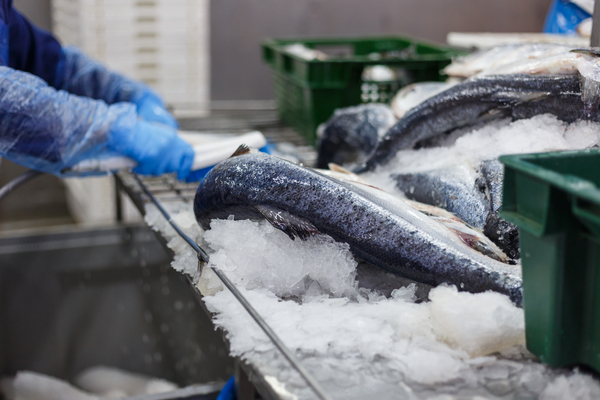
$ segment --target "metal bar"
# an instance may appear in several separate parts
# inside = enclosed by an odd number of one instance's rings
[[[590,47],[600,47],[600,1],[596,1],[594,5],[593,18],[592,28],[592,32],[590,40]]]
[[[114,177],[113,178],[115,190],[115,197],[116,217],[116,221],[120,223],[123,222],[123,203],[121,195],[121,184],[120,186],[119,180]]]
[[[223,283],[227,287],[275,345],[311,388],[321,400],[333,400],[321,387],[317,381],[313,378],[292,353],[279,338],[275,332],[271,329],[260,315],[222,271],[215,267],[210,267]],[[133,176],[144,192],[176,231],[198,254],[199,258],[207,264],[209,260],[208,255],[177,226],[170,216],[154,196],[143,183],[135,173]]]
[[[209,259],[208,254],[202,249],[183,232],[175,223],[170,216],[154,196],[141,181],[138,176],[134,174],[133,176],[144,192],[156,206],[169,223],[182,238],[195,250],[205,263],[208,263]]]
[[[273,342],[286,358],[299,373],[302,377],[314,391],[321,400],[331,400],[332,398],[322,389],[317,381],[312,378],[312,377],[291,352],[266,323],[241,293],[226,276],[222,271],[215,267],[211,267],[211,268],[224,284],[232,293]]]
[[[43,173],[34,170],[30,170],[15,178],[5,185],[0,188],[0,200],[1,200],[13,191],[23,184],[36,177]]]

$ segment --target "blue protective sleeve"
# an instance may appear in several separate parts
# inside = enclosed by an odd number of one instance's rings
[[[135,107],[132,103],[120,103],[108,106],[105,102],[73,95],[63,91],[58,91],[48,86],[42,79],[27,73],[0,66],[0,155],[26,167],[64,177],[61,171],[89,157],[99,157],[108,152],[107,143],[111,131],[130,131],[137,122]]]
[[[64,46],[62,50],[53,85],[55,88],[65,90],[70,93],[104,101],[109,104],[126,101],[136,103],[145,96],[154,96],[162,103],[159,96],[143,83],[126,77],[118,73],[111,71],[101,64],[83,53],[74,46]]]

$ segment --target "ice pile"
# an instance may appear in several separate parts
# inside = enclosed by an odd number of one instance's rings
[[[593,399],[600,391],[600,385],[592,378],[577,371],[553,370],[534,360],[523,348],[523,311],[512,305],[505,296],[495,293],[472,294],[459,292],[453,287],[443,286],[431,289],[428,302],[419,302],[416,292],[420,287],[413,283],[406,286],[402,280],[389,279],[389,273],[380,270],[381,281],[393,285],[385,290],[373,275],[369,277],[369,288],[365,287],[362,277],[373,273],[364,274],[349,253],[347,247],[326,237],[292,241],[265,222],[235,221],[231,220],[214,220],[202,239],[200,229],[187,221],[185,230],[197,238],[211,254],[211,264],[225,272],[271,327],[334,398],[355,399],[367,397],[393,399],[473,399],[479,396],[488,399],[543,399],[566,398]],[[209,268],[205,268],[199,284],[208,308],[215,313],[215,324],[225,330],[233,354],[251,362],[283,393],[291,393],[286,398],[314,398],[314,395],[229,291],[225,290]],[[181,250],[172,230],[149,211],[147,221],[154,221],[173,248]],[[171,207],[175,221],[192,218],[191,203]],[[195,257],[190,257],[190,268],[181,266],[182,256],[175,263],[179,270],[194,270],[197,264]]]
[[[190,203],[168,204],[172,218],[194,239],[211,253],[211,265],[225,272],[285,343],[334,398],[445,399],[600,399],[600,385],[594,378],[577,370],[551,369],[538,362],[524,349],[523,312],[498,293],[471,294],[459,292],[453,287],[441,286],[430,290],[427,301],[421,301],[428,288],[398,279],[383,271],[368,269],[354,260],[347,246],[320,235],[307,241],[291,240],[265,222],[214,220],[209,231],[203,232],[195,223]],[[529,120],[501,121],[472,130],[445,136],[441,147],[401,151],[392,166],[368,175],[368,181],[386,181],[391,172],[406,173],[432,170],[466,162],[473,165],[505,154],[588,148],[600,143],[600,124],[588,122],[564,123],[549,115],[540,115]],[[311,392],[229,291],[225,290],[209,268],[205,268],[198,282],[208,308],[215,313],[215,324],[226,331],[233,354],[254,364],[288,398],[315,398]],[[176,254],[174,267],[198,278],[196,256],[152,206],[147,208],[146,221],[160,231]]]
[[[389,178],[391,174],[424,172],[467,163],[477,169],[481,161],[494,159],[502,155],[509,154],[530,153],[591,148],[600,144],[600,124],[588,121],[578,121],[568,125],[549,113],[526,119],[511,122],[504,120],[491,123],[477,129],[460,130],[440,138],[439,147],[433,147],[400,151],[391,162],[364,176],[366,180],[384,189],[392,192],[396,190],[393,182]]]
[[[285,233],[275,229],[265,221],[255,222],[247,220],[234,222],[232,218],[227,220],[212,220],[211,229],[206,232],[204,238],[214,252],[211,256],[211,263],[227,273],[238,287],[250,289],[267,289],[272,293],[280,297],[300,297],[307,298],[324,295],[337,298],[343,296],[356,297],[357,291],[355,278],[356,272],[356,263],[347,244],[335,242],[330,236],[320,235],[310,238],[306,241],[298,240],[291,241]]]

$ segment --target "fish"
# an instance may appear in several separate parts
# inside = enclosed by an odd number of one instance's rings
[[[509,64],[530,60],[550,57],[559,54],[565,54],[574,49],[575,47],[567,45],[550,43],[511,43],[477,51],[462,57],[458,57],[441,71],[450,77],[469,78],[482,72],[505,66]]]
[[[521,272],[518,267],[500,262],[484,255],[469,247],[447,228],[391,194],[365,185],[356,185],[323,175],[317,171],[262,153],[248,152],[247,148],[240,148],[232,157],[220,163],[209,172],[198,188],[194,200],[194,215],[202,228],[209,229],[211,220],[216,218],[253,219],[267,219],[274,227],[283,231],[292,239],[296,237],[303,239],[319,234],[326,234],[339,242],[347,243],[354,254],[361,259],[383,269],[408,278],[431,285],[450,284],[461,290],[476,292],[491,290],[507,295],[516,304],[522,304]]]
[[[414,201],[406,200],[409,205],[440,223],[453,232],[468,246],[485,255],[503,263],[512,263],[501,249],[479,230],[466,223],[455,215],[441,208]]]
[[[440,223],[453,232],[467,245],[472,248],[487,256],[502,262],[511,262],[503,251],[480,230],[467,223],[456,215],[443,208],[428,203],[408,200],[408,199],[397,200],[404,201],[414,208]],[[319,172],[327,176],[336,178],[355,185],[364,185],[378,190],[383,191],[381,188],[374,186],[363,178],[341,167],[331,163],[328,170],[320,169],[315,169]],[[374,192],[376,196],[378,192]]]
[[[583,119],[598,121],[600,117],[597,109],[592,112],[583,105],[579,76],[543,76],[519,74],[520,75],[491,75],[465,81],[428,99],[412,109],[385,134],[363,164],[352,170],[358,174],[375,170],[378,166],[387,164],[400,150],[412,148],[420,142],[436,137],[453,130],[500,118],[509,118],[513,120],[529,118],[539,114],[550,113],[568,123]]]
[[[359,106],[337,109],[332,117],[319,128],[319,133],[317,167],[325,169],[331,163],[342,165],[352,163],[362,163],[374,148],[378,140],[394,125],[397,120],[394,116],[390,107],[384,104],[376,103],[370,103]]]

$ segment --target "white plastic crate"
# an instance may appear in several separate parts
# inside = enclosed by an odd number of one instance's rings
[[[63,179],[66,189],[66,199],[69,210],[76,222],[86,224],[109,224],[115,222],[117,217],[116,194],[115,182],[113,176],[103,176],[99,177],[75,178]],[[121,194],[122,216],[124,222],[141,222],[142,218],[139,212],[128,197]]]
[[[208,112],[209,98],[209,0],[52,0],[53,30],[63,44],[75,45],[116,71],[148,83],[160,93],[177,116],[180,108],[185,108],[185,115],[202,115]]]

